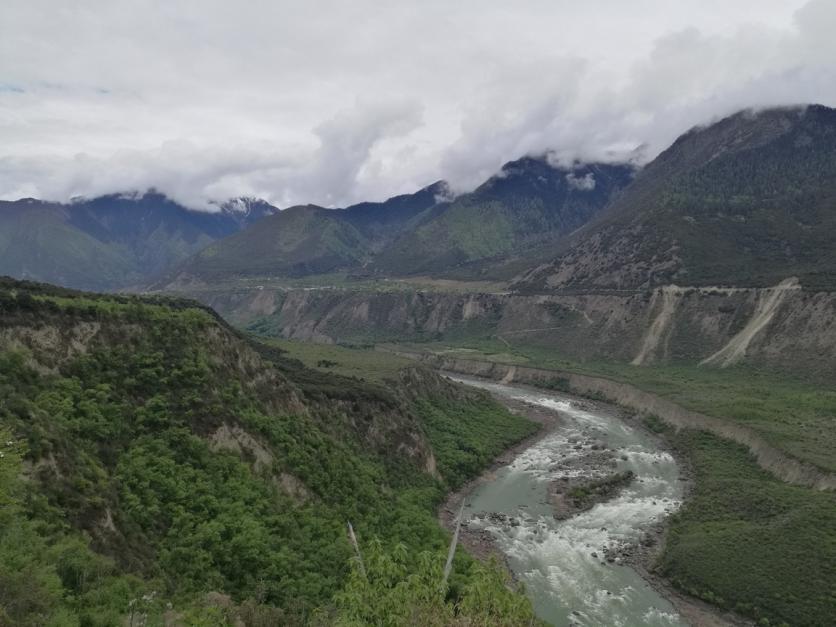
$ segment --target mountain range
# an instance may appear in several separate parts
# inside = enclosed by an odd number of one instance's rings
[[[836,266],[832,235],[836,226],[836,110],[814,106],[742,111],[707,126],[690,129],[644,168],[626,163],[556,163],[551,155],[528,156],[505,164],[499,172],[473,191],[456,196],[442,180],[412,194],[335,209],[303,204],[280,211],[261,200],[228,202],[213,213],[191,211],[160,194],[116,195],[65,204],[46,203],[30,199],[0,204],[0,273],[77,287],[109,290],[152,286],[163,289],[258,277],[299,279],[336,273],[355,278],[427,277],[507,282],[516,291],[535,292],[587,289],[642,289],[675,282],[684,285],[769,285],[794,275],[805,285],[828,288]]]
[[[663,284],[698,285],[724,284],[755,286],[773,285],[790,276],[797,276],[807,287],[832,288],[836,261],[836,110],[821,106],[781,108],[757,112],[743,111],[708,126],[690,130],[643,169],[636,179],[600,216],[562,243],[562,248],[551,262],[528,273],[515,284],[519,289],[548,290],[567,288],[645,288]]]
[[[413,194],[394,197],[382,203],[364,203],[337,210],[310,205],[292,207],[263,220],[257,227],[216,242],[177,267],[170,279],[181,285],[194,281],[207,282],[244,276],[271,276],[298,277],[342,271],[356,275],[385,277],[428,274],[475,276],[502,272],[502,265],[522,254],[542,249],[589,221],[616,193],[631,181],[634,170],[630,165],[576,164],[566,167],[550,164],[546,155],[538,158],[526,157],[505,165],[501,171],[472,192],[454,198],[446,184],[440,181]]]
[[[235,625],[427,624],[535,625],[532,604],[514,593],[502,571],[473,562],[437,524],[460,509],[444,497],[517,455],[509,447],[533,435],[545,410],[497,404],[488,394],[461,386],[432,369],[552,390],[579,409],[599,408],[625,429],[645,435],[680,463],[679,487],[661,502],[642,497],[649,532],[638,543],[602,548],[606,562],[652,564],[655,580],[738,624],[817,626],[832,623],[836,466],[834,359],[836,343],[836,110],[812,106],[741,112],[686,132],[649,164],[558,162],[551,153],[513,160],[472,192],[456,195],[443,180],[408,195],[336,209],[304,204],[280,210],[261,200],[240,198],[198,213],[155,191],[54,203],[28,199],[0,204],[0,273],[101,290],[182,292],[195,300],[164,294],[97,294],[0,276],[0,625],[226,624]],[[599,428],[585,429],[577,458],[619,463]],[[516,534],[519,512],[485,514]],[[605,485],[595,477],[575,489],[590,494]],[[476,525],[478,547],[485,548],[484,529]],[[566,474],[563,460],[548,469]]]
[[[82,289],[113,290],[141,285],[165,269],[195,253],[214,241],[232,234],[279,210],[263,201],[243,198],[227,202],[212,212],[190,210],[159,193],[152,191],[142,194],[116,194],[62,204],[30,199],[0,203],[0,273],[16,277],[45,281]]]

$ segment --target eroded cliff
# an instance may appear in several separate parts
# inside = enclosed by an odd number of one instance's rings
[[[667,286],[648,291],[563,293],[550,295],[330,289],[266,289],[196,292],[192,294],[235,323],[286,338],[326,342],[415,341],[495,338],[510,345],[535,345],[575,360],[614,360],[636,364],[703,363],[705,367],[723,367],[743,363],[782,369],[802,370],[822,376],[836,371],[831,355],[836,354],[836,293],[804,290],[794,279],[788,278],[772,288],[743,288]]]

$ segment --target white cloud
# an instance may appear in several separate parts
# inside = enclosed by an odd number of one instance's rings
[[[585,175],[581,177],[576,176],[574,173],[570,172],[565,176],[570,188],[582,191],[591,191],[595,189],[596,183],[593,173],[589,172]]]
[[[680,0],[525,1],[511,4],[494,0],[391,2],[321,0],[314,2],[170,2],[143,0],[131,4],[86,0],[61,5],[45,0],[4,0],[0,14],[0,198],[34,196],[52,199],[155,187],[194,207],[206,207],[208,200],[240,195],[259,196],[282,206],[305,201],[337,206],[362,199],[379,199],[447,177],[456,191],[477,185],[508,159],[551,150],[558,160],[624,158],[641,145],[650,158],[690,126],[745,107],[815,101],[836,106],[836,4],[830,0]]]

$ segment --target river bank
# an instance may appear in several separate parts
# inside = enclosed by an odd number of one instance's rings
[[[594,569],[629,567],[661,597],[667,601],[687,624],[714,627],[751,624],[728,615],[705,603],[682,595],[654,572],[653,567],[664,546],[666,518],[682,501],[674,502],[663,508],[654,500],[652,504],[659,515],[641,527],[641,534],[627,534],[625,540],[609,544],[601,550],[592,543],[585,544],[585,554],[600,563]],[[540,432],[503,453],[483,475],[449,496],[439,512],[440,522],[449,529],[453,527],[462,502],[468,503],[474,494],[483,491],[514,463],[518,464],[525,454],[552,438],[560,438],[560,430],[571,430],[573,423],[565,409],[543,406],[541,402],[527,402],[496,391],[497,383],[475,380],[469,382],[489,389],[498,400],[515,412],[521,412],[544,426]],[[497,557],[514,576],[520,568],[509,556],[507,539],[499,546],[497,529],[513,535],[526,526],[543,542],[545,534],[550,533],[542,519],[538,522],[533,502],[532,509],[516,510],[523,513],[517,516],[506,512],[494,512],[470,520],[466,514],[459,540],[469,552],[482,559]],[[672,456],[676,454],[665,441],[622,409],[599,401],[570,396],[528,386],[513,385],[514,389],[570,403],[581,412],[603,415],[624,425],[625,431],[639,431],[643,442],[649,442],[661,454]],[[602,446],[594,428],[591,433],[572,436],[570,452],[558,454],[559,461],[549,461],[548,470],[576,476],[588,476],[604,467],[615,466],[611,448],[609,464],[606,457],[607,447]],[[692,482],[687,461],[678,457],[674,470],[682,498],[687,498]],[[585,619],[590,609],[573,610],[564,625],[594,624],[594,618]],[[659,611],[648,624],[681,624],[667,612]],[[554,516],[553,503],[547,498],[538,503],[540,515],[546,509]],[[610,598],[618,598],[618,589],[603,591]],[[652,481],[647,472],[637,482]],[[639,485],[636,489],[643,490],[647,487]],[[667,495],[659,500],[670,500]]]
[[[561,370],[510,364],[475,358],[399,349],[384,349],[391,353],[423,362],[438,370],[515,385],[520,384],[534,386],[542,390],[560,390],[576,396],[604,400],[640,414],[656,416],[674,429],[692,429],[711,433],[723,439],[745,446],[755,458],[759,466],[785,483],[824,491],[836,490],[836,473],[791,455],[769,442],[761,433],[738,421],[723,419],[687,408],[661,395],[652,393],[628,383],[604,377]],[[773,407],[775,412],[786,408]]]
[[[478,486],[493,479],[497,470],[511,463],[517,455],[545,437],[561,424],[561,418],[556,411],[504,397],[493,396],[502,404],[512,412],[522,415],[541,425],[541,429],[502,452],[481,475],[467,482],[457,490],[450,492],[438,512],[438,518],[441,525],[450,532],[454,532],[457,517],[463,501]],[[515,579],[513,571],[509,566],[505,554],[497,548],[494,540],[490,533],[472,528],[466,524],[462,524],[459,535],[459,543],[472,555],[485,562],[493,557],[500,563],[504,565],[509,574]],[[441,373],[448,377],[450,373]]]

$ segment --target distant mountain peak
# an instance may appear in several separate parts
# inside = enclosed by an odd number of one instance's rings
[[[201,211],[189,209],[155,190],[142,192],[115,193],[90,199],[78,198],[63,204],[32,199],[0,203],[0,233],[14,234],[0,252],[0,273],[88,289],[121,289],[141,284],[173,264],[196,252],[216,240],[237,232],[261,218],[276,212],[276,207],[251,198],[236,206],[244,211],[234,210]]]
[[[440,180],[424,188],[418,192],[429,192],[433,194],[436,204],[450,202],[454,200],[457,195],[446,180]]]
[[[255,212],[266,215],[272,214],[280,210],[280,209],[260,198],[248,196],[243,196],[232,198],[220,203],[211,203],[218,206],[221,211],[248,216]]]

